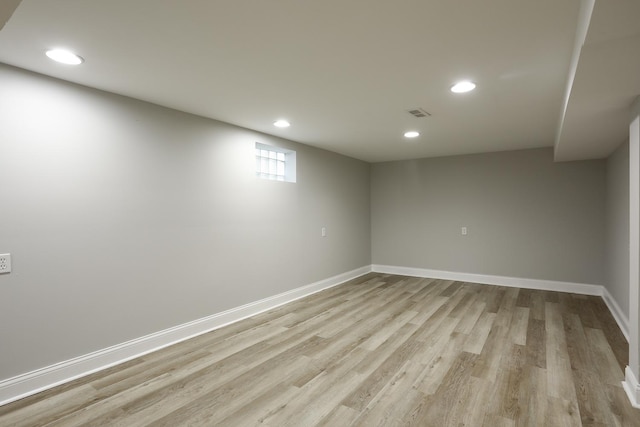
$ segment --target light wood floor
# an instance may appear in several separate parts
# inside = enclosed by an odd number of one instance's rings
[[[580,426],[640,426],[640,411],[631,407],[621,386],[628,353],[627,343],[600,297],[376,274],[372,273],[356,280],[46,392],[0,407],[0,426],[76,426],[80,425],[163,426],[350,426]]]

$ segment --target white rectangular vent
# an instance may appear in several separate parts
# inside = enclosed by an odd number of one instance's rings
[[[425,117],[429,117],[432,115],[422,108],[415,108],[417,109],[408,110],[409,113],[416,117],[421,118]]]

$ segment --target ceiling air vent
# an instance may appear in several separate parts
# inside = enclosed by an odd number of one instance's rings
[[[420,118],[426,117],[430,117],[432,115],[422,108],[417,108],[415,109],[408,110],[409,113],[415,117]]]

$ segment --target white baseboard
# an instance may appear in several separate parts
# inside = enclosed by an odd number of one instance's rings
[[[459,281],[502,286],[555,291],[598,296],[602,296],[602,286],[598,285],[556,281],[488,275],[468,273],[464,273],[436,270],[417,268],[380,265],[372,265],[372,271],[376,272],[439,279]]]
[[[557,281],[500,276],[464,273],[417,268],[382,265],[373,264],[372,271],[381,273],[392,274],[468,282],[530,289],[555,291],[596,296],[601,296],[628,342],[629,340],[629,321],[615,300],[604,286],[599,285]]]
[[[629,343],[629,321],[627,317],[622,310],[616,301],[605,287],[602,287],[603,292],[602,297],[606,304],[609,310],[613,316],[622,332]]]
[[[633,407],[640,409],[640,385],[637,379],[632,371],[628,365],[625,370],[625,381],[622,382],[623,387]]]
[[[190,322],[132,340],[11,378],[0,381],[0,405],[14,401],[135,358],[241,320],[315,293],[338,285],[372,271],[369,265],[270,297]]]

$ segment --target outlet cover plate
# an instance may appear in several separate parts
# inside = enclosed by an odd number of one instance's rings
[[[0,254],[0,274],[9,273],[11,272],[11,255],[9,254]]]

